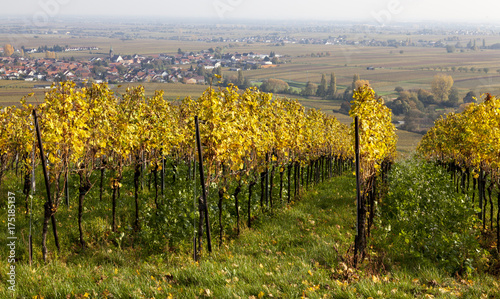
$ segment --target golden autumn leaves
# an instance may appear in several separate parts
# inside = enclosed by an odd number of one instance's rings
[[[393,161],[396,155],[396,149],[397,139],[396,130],[391,120],[391,110],[386,107],[382,99],[376,96],[373,89],[365,85],[360,87],[354,91],[352,105],[349,114],[353,118],[358,116],[360,121],[360,157],[362,173],[362,177],[365,179],[373,175],[380,169],[382,162],[387,161]],[[351,135],[354,135],[354,126],[351,127]]]
[[[191,116],[198,115],[201,121],[201,137],[204,148],[204,156],[207,160],[207,166],[210,174],[217,176],[222,175],[222,165],[230,169],[232,173],[245,174],[254,171],[262,171],[266,164],[266,154],[271,155],[271,160],[281,167],[290,162],[305,162],[324,155],[347,156],[349,152],[349,139],[347,126],[341,124],[334,118],[314,109],[307,110],[295,100],[276,98],[270,93],[265,93],[252,88],[241,91],[235,86],[231,85],[229,87],[217,89],[210,88],[197,100],[185,99],[181,108]],[[194,137],[185,135],[186,140]],[[190,121],[188,125],[192,127],[194,122]],[[194,133],[194,128],[189,131]]]
[[[153,163],[175,151],[181,156],[194,157],[194,116],[198,115],[201,121],[201,136],[209,171],[215,178],[222,174],[222,164],[234,173],[248,174],[252,170],[261,171],[265,164],[266,154],[271,154],[271,161],[281,167],[290,162],[304,163],[324,155],[353,158],[353,137],[347,126],[340,123],[335,118],[315,109],[305,109],[298,101],[275,97],[270,93],[265,93],[252,88],[241,91],[235,86],[215,89],[210,87],[196,101],[188,97],[175,105],[163,99],[163,92],[159,91],[152,97],[146,97],[143,87],[130,88],[119,97],[105,84],[94,84],[78,89],[73,82],[63,82],[55,85],[45,96],[45,101],[40,107],[42,133],[52,170],[57,172],[71,164],[90,167],[95,159],[105,156],[115,164],[118,160],[123,164],[132,153],[147,152]],[[355,90],[350,115],[361,117],[361,146],[363,169],[369,172],[376,170],[384,159],[391,159],[395,156],[396,138],[390,112],[381,99],[376,98],[373,90],[366,85]],[[0,151],[12,153],[22,151],[29,153],[33,145],[32,126],[29,116],[33,107],[24,103],[21,108],[7,107],[0,116],[2,131],[0,138]]]
[[[485,98],[484,102],[478,104],[472,103],[461,113],[451,113],[435,121],[434,125],[423,138],[418,147],[418,152],[427,159],[434,160],[439,160],[443,162],[453,162],[462,167],[472,167],[477,173],[480,169],[492,174],[494,178],[499,176],[500,156],[500,100],[495,97],[488,94]]]

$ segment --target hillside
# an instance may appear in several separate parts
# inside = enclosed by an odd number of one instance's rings
[[[453,277],[437,266],[397,262],[387,269],[377,256],[384,253],[371,250],[368,258],[359,269],[353,269],[349,262],[353,241],[355,212],[354,199],[354,177],[350,175],[334,178],[307,190],[300,201],[293,203],[282,210],[260,216],[255,220],[253,229],[244,229],[240,238],[231,239],[211,254],[203,253],[199,262],[193,262],[189,244],[162,253],[144,255],[146,244],[133,244],[122,249],[118,246],[97,246],[56,257],[46,265],[36,263],[32,268],[24,263],[18,267],[17,297],[42,298],[199,298],[366,298],[495,298],[499,295],[499,280],[484,274],[461,277]],[[6,290],[5,273],[1,273],[0,295],[6,299],[11,294]],[[91,233],[97,238],[100,231],[95,230]],[[5,260],[0,262],[5,269]]]

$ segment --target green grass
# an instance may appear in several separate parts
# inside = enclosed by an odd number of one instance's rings
[[[59,257],[54,253],[49,263],[45,265],[38,261],[30,268],[25,261],[17,265],[17,292],[12,296],[6,289],[6,271],[1,272],[0,294],[1,298],[31,298],[37,295],[46,298],[90,298],[166,298],[171,294],[173,298],[241,298],[298,298],[302,296],[312,298],[433,298],[455,298],[461,296],[465,298],[499,297],[499,280],[482,274],[465,278],[455,278],[431,266],[421,268],[417,266],[393,265],[391,271],[378,267],[376,253],[357,270],[353,269],[348,258],[353,241],[355,215],[354,194],[354,177],[349,175],[332,179],[306,191],[301,200],[273,213],[260,215],[255,221],[252,229],[244,229],[240,238],[226,240],[224,245],[210,254],[204,252],[199,262],[193,262],[189,245],[175,251],[144,255],[141,247],[146,244],[137,244],[120,249],[112,243],[105,246],[96,244],[85,250],[78,249],[75,240],[70,253],[65,249]],[[0,263],[2,269],[6,269],[6,262],[3,258]]]

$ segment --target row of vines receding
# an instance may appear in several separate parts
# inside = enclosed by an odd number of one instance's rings
[[[482,231],[485,236],[492,235],[496,229],[496,250],[500,252],[500,99],[487,94],[481,103],[472,103],[461,113],[451,113],[437,120],[434,125],[423,138],[418,147],[419,154],[425,158],[446,168],[449,172],[456,186],[456,192],[460,192],[469,196],[470,202],[475,208],[478,218],[482,223]],[[497,195],[496,202],[494,198],[495,190]]]
[[[299,195],[302,186],[323,180],[352,167],[353,151],[349,128],[332,117],[313,109],[306,109],[295,100],[277,98],[254,89],[240,90],[233,85],[223,89],[208,88],[198,99],[185,98],[181,101],[170,102],[163,99],[163,93],[159,91],[152,97],[146,97],[143,87],[130,88],[123,94],[117,95],[105,84],[94,84],[78,89],[73,82],[62,82],[53,86],[45,96],[44,102],[35,107],[27,103],[27,97],[21,101],[21,107],[7,107],[0,111],[0,184],[13,174],[23,180],[24,206],[26,213],[30,213],[29,201],[34,171],[40,172],[40,157],[32,113],[35,108],[38,116],[50,183],[51,201],[39,204],[44,206],[41,232],[43,260],[47,258],[47,235],[51,218],[56,244],[59,244],[55,217],[60,210],[73,204],[78,206],[78,243],[83,248],[87,247],[90,237],[86,232],[86,222],[91,222],[89,211],[101,210],[99,215],[108,214],[110,233],[117,235],[119,240],[126,234],[139,234],[154,219],[172,218],[169,225],[157,226],[157,235],[167,238],[183,223],[184,235],[188,234],[190,225],[196,221],[197,245],[200,252],[204,231],[217,226],[202,227],[206,217],[217,218],[219,246],[228,230],[224,223],[229,218],[237,218],[234,222],[238,234],[242,223],[250,227],[253,218],[252,213],[269,210],[283,202],[289,202]],[[205,184],[217,200],[216,204],[206,202],[194,191],[197,164],[194,115],[200,118],[200,132],[205,170]],[[128,196],[135,205],[125,217],[120,211],[124,207],[121,198]],[[69,202],[68,181],[77,186],[77,203]],[[108,201],[109,205],[88,206],[90,192],[102,202]],[[257,193],[253,188],[261,182],[260,203],[253,200]],[[168,213],[174,205],[183,204],[177,216]],[[248,200],[246,208],[241,203],[241,194],[247,194]],[[147,197],[142,195],[146,185],[151,190]],[[246,223],[240,218],[243,211],[247,217]],[[196,200],[196,207],[190,204],[189,198]],[[174,189],[182,183],[186,188]],[[124,226],[132,228],[123,232]]]

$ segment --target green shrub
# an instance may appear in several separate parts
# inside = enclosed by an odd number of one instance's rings
[[[399,259],[416,266],[433,264],[447,271],[451,274],[471,274],[485,255],[478,242],[479,232],[476,228],[478,223],[471,200],[467,195],[456,193],[449,174],[442,168],[429,163],[414,159],[409,159],[394,166],[389,175],[389,190],[381,205],[378,227],[375,232],[375,244],[386,249],[389,258]]]

